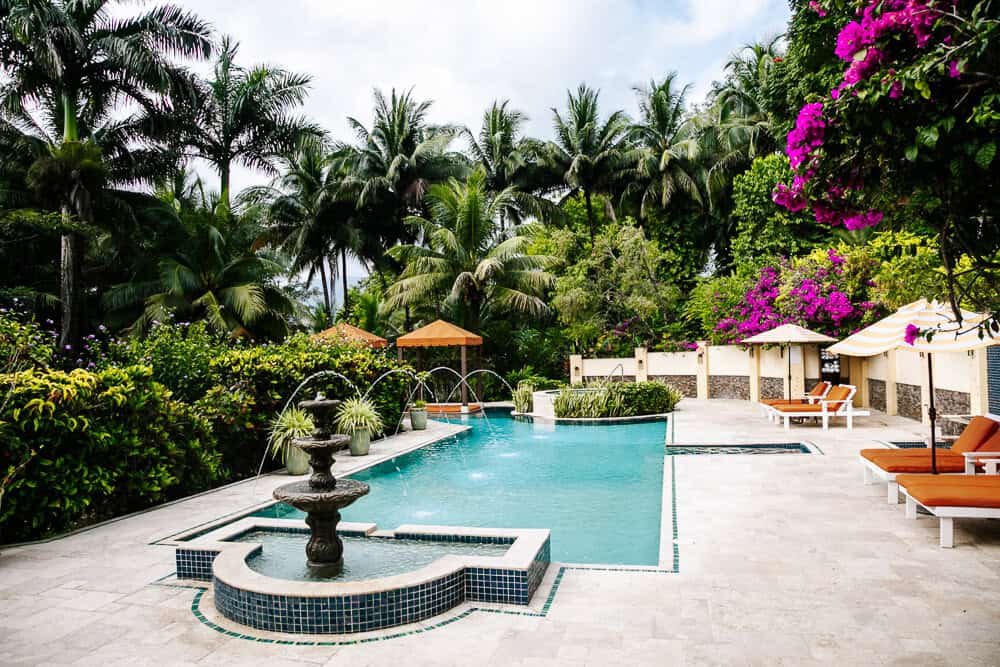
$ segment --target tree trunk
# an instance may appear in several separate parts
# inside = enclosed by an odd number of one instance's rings
[[[326,309],[326,324],[329,325],[332,313],[332,309],[328,283],[326,274],[325,263],[321,258],[319,263],[320,280],[323,288],[324,306]]]
[[[334,309],[331,311],[332,321],[336,321],[336,284],[338,272],[336,264],[336,255],[326,258],[329,263],[330,285],[331,302]]]
[[[220,201],[228,210],[231,201],[230,192],[231,170],[230,165],[227,163],[220,166]]]
[[[595,227],[596,227],[591,194],[589,190],[585,190],[584,192],[586,208],[588,220],[590,239],[593,245],[595,238]]]
[[[343,303],[343,309],[345,313],[348,311],[349,303],[348,275],[347,270],[347,259],[346,248],[342,248],[341,251],[342,279]]]
[[[61,239],[60,272],[61,328],[59,343],[61,349],[65,350],[67,346],[71,346],[75,349],[80,339],[80,324],[81,306],[80,301],[82,245],[82,240],[79,234],[71,232],[63,235]],[[64,210],[64,218],[69,218],[69,211],[67,206]]]

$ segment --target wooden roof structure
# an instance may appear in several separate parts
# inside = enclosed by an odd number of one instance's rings
[[[421,328],[397,338],[396,343],[397,347],[436,347],[465,346],[481,346],[483,342],[482,337],[452,324],[439,319]]]
[[[345,322],[341,322],[313,336],[318,339],[340,339],[364,343],[374,348],[380,348],[385,347],[389,344],[386,339],[364,330]]]

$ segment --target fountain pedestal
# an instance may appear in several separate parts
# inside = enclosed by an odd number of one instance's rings
[[[311,437],[294,441],[294,445],[309,455],[312,472],[310,479],[281,486],[274,490],[273,497],[294,507],[307,514],[306,522],[312,533],[306,547],[308,562],[311,567],[334,573],[343,565],[343,544],[336,532],[341,516],[339,510],[349,505],[369,492],[369,485],[353,480],[336,480],[332,473],[333,453],[349,444],[351,436],[329,435],[326,419],[340,401],[315,400],[302,402],[299,406],[313,413],[316,429]]]

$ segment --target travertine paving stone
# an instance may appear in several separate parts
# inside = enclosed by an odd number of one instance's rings
[[[269,499],[273,487],[289,480],[284,475],[265,476],[48,543],[5,550],[0,556],[0,664],[161,665],[497,665],[673,665],[730,664],[763,665],[997,665],[1000,661],[1000,521],[956,522],[956,549],[939,549],[935,520],[904,521],[902,506],[887,506],[882,485],[863,487],[856,451],[891,439],[921,439],[925,433],[917,422],[878,415],[860,420],[852,434],[839,425],[827,433],[812,425],[796,426],[789,433],[763,420],[747,402],[684,400],[675,416],[678,443],[726,444],[807,441],[819,447],[824,454],[760,456],[685,456],[674,459],[680,572],[668,573],[566,569],[546,615],[526,616],[456,608],[460,620],[435,628],[437,619],[418,625],[420,634],[345,646],[283,646],[224,636],[197,620],[190,609],[196,590],[152,584],[173,570],[173,549],[151,543],[226,514],[239,512]],[[454,428],[436,424],[426,435],[409,433],[389,443],[375,443],[370,461],[402,451]],[[553,566],[528,612],[540,615],[559,568]],[[200,608],[208,620],[245,633],[215,615],[207,592]],[[341,475],[365,462],[344,457],[334,472]],[[355,637],[295,637],[299,640],[351,640]],[[622,521],[627,521],[628,503],[621,503]],[[364,636],[377,639],[398,629]],[[672,540],[669,520],[663,540]]]

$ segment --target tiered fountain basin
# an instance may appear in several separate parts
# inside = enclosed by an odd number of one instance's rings
[[[348,541],[344,552],[345,570],[329,579],[295,580],[258,571],[265,544],[241,540],[267,534],[301,535],[303,546],[310,533],[303,520],[246,517],[177,545],[176,550],[177,578],[212,581],[216,610],[232,621],[261,630],[299,634],[336,634],[371,631],[420,621],[446,611],[466,601],[528,605],[550,563],[550,531],[542,529],[506,529],[405,525],[393,531],[380,531],[375,524],[340,522],[337,534]],[[397,551],[402,561],[418,540],[422,553],[439,547],[443,554],[418,569],[369,579],[351,580],[351,559],[365,558],[366,543],[378,548],[369,550],[390,559]]]

